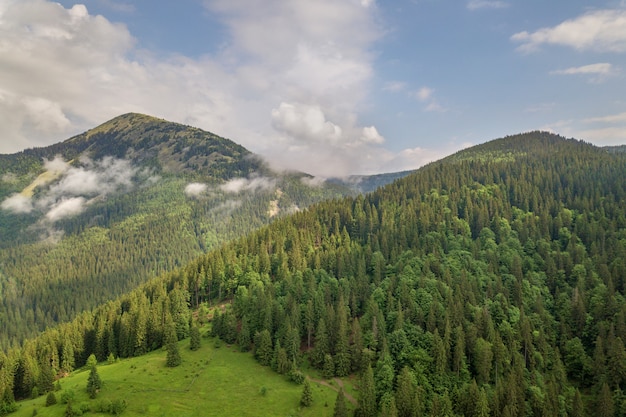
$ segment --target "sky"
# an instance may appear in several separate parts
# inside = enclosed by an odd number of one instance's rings
[[[126,112],[139,112],[204,129],[234,141],[263,156],[277,169],[299,170],[323,177],[398,171],[415,168],[472,145],[508,135],[541,129],[603,146],[626,144],[626,1],[528,0],[193,0],[164,1],[142,0],[59,0],[0,0],[0,154],[57,143]]]

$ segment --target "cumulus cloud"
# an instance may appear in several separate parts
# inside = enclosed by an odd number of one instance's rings
[[[206,192],[208,188],[207,184],[194,182],[195,183],[190,183],[186,186],[184,190],[185,194],[189,197],[198,197]]]
[[[571,20],[567,20],[553,27],[543,28],[533,32],[524,31],[512,35],[511,40],[521,43],[519,49],[525,52],[533,52],[543,45],[556,45],[569,47],[582,51],[589,50],[603,52],[626,52],[626,10],[620,9],[610,9],[608,10],[594,10]]]
[[[219,187],[223,192],[235,194],[244,191],[252,191],[273,189],[275,187],[276,183],[275,179],[264,177],[256,177],[252,178],[235,178],[230,180],[223,184]]]
[[[45,215],[48,220],[54,222],[63,218],[76,215],[82,213],[85,209],[86,198],[80,197],[74,197],[72,198],[62,199],[51,206],[49,211]]]
[[[28,213],[32,212],[33,208],[32,202],[31,198],[17,193],[12,195],[6,199],[0,204],[0,208],[4,210],[9,211],[13,213]]]
[[[272,124],[276,129],[285,133],[297,140],[330,142],[339,141],[342,137],[342,129],[334,123],[327,121],[325,115],[319,106],[314,106],[299,104],[281,103],[278,108],[272,110]]]
[[[367,143],[380,144],[384,143],[385,139],[382,137],[374,126],[373,126],[363,128],[361,138],[362,141]]]
[[[219,51],[192,58],[179,55],[159,56],[137,48],[137,42],[126,27],[90,13],[84,5],[76,5],[69,9],[48,0],[10,0],[0,11],[0,109],[0,136],[12,139],[0,142],[0,152],[10,152],[54,142],[128,111],[142,112],[206,129],[233,139],[282,167],[307,170],[314,173],[358,168],[357,162],[380,149],[378,141],[364,143],[363,126],[358,124],[358,114],[366,105],[373,73],[373,46],[383,33],[377,22],[375,2],[371,0],[353,1],[318,0],[314,2],[204,0],[204,4],[210,14],[224,26],[225,39]],[[108,5],[122,11],[130,11],[129,2],[107,0]]]

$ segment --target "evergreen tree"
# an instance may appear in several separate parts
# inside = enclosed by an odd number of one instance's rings
[[[342,387],[338,392],[334,406],[333,417],[348,417],[348,413],[347,406],[345,400],[345,395]]]
[[[199,349],[201,345],[201,340],[200,331],[198,326],[194,324],[194,325],[191,326],[190,331],[190,350],[194,351]]]
[[[177,367],[182,363],[182,359],[179,351],[178,342],[178,338],[175,325],[173,321],[169,320],[169,321],[166,325],[166,366],[169,367]]]
[[[87,382],[87,391],[90,398],[92,399],[96,398],[97,395],[102,386],[101,380],[97,370],[97,365],[92,365],[90,371]]]
[[[359,392],[357,408],[355,411],[355,417],[375,417],[377,414],[376,391],[374,381],[373,369],[369,365],[365,370],[360,380],[359,387]]]
[[[584,417],[585,415],[584,406],[580,392],[577,388],[572,402],[572,408],[571,417]]]
[[[322,371],[323,377],[327,379],[331,379],[335,374],[335,364],[333,358],[330,354],[326,354],[324,359],[324,363]]]
[[[312,406],[313,400],[313,396],[311,387],[309,379],[306,379],[304,383],[302,395],[300,401],[301,406],[308,407]]]
[[[414,397],[415,399],[415,384],[413,372],[408,367],[404,367],[398,376],[397,381],[397,386],[395,394],[395,406],[397,410],[398,417],[413,417],[415,411]]]
[[[269,366],[271,363],[273,355],[272,343],[270,334],[268,330],[265,329],[255,335],[255,356],[261,365]]]
[[[57,404],[57,398],[53,391],[49,392],[46,398],[45,406],[47,407],[53,405]]]
[[[250,326],[248,317],[244,316],[241,321],[241,328],[237,338],[237,342],[242,352],[247,352],[250,348],[251,343]]]
[[[384,396],[381,402],[381,410],[380,417],[398,417],[398,411],[396,407],[396,403],[394,395],[387,394],[389,395]]]
[[[600,392],[598,399],[597,408],[598,417],[614,417],[614,404],[611,391],[610,390],[607,383],[603,383]]]
[[[315,342],[311,357],[313,365],[319,369],[323,369],[325,362],[326,355],[330,353],[329,343],[327,330],[326,323],[323,317],[319,320],[315,335]]]

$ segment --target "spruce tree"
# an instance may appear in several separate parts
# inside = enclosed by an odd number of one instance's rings
[[[355,412],[355,417],[375,417],[377,414],[376,393],[374,381],[373,369],[368,365],[361,378],[359,386],[359,397],[356,411]]]
[[[96,398],[97,394],[101,388],[102,384],[101,380],[97,371],[97,367],[94,365],[90,367],[90,372],[87,383],[87,391],[90,398],[92,399]]]
[[[46,402],[45,405],[46,407],[57,404],[57,400],[56,396],[52,390],[51,392],[49,392],[46,398]]]
[[[309,379],[305,379],[304,385],[300,403],[302,406],[307,407],[311,406],[313,402],[313,396],[311,387]]]
[[[198,326],[194,324],[191,328],[190,331],[190,350],[194,351],[199,349],[201,344],[200,330],[199,330]]]
[[[348,412],[347,407],[345,401],[345,395],[342,387],[340,389],[337,395],[334,408],[333,417],[348,417]]]
[[[170,319],[168,324],[165,325],[167,326],[166,333],[166,348],[167,352],[166,359],[166,367],[175,367],[180,365],[182,361],[179,350],[177,341],[178,339],[175,325],[171,319]]]

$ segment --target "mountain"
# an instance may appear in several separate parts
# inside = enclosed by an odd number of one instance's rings
[[[264,225],[272,220],[322,200],[357,194],[356,188],[332,183],[317,184],[307,173],[274,173],[260,158],[234,142],[203,130],[139,114],[131,113],[120,116],[84,133],[52,146],[27,150],[13,155],[0,155],[0,287],[3,293],[0,308],[0,347],[14,345],[56,323],[69,320],[79,313],[126,292],[155,275],[182,266],[213,247]]]
[[[250,350],[259,363],[295,379],[302,371],[325,378],[352,376],[357,386],[357,415],[453,415],[535,416],[584,415],[593,409],[606,417],[623,408],[626,383],[626,264],[626,189],[624,185],[626,155],[543,132],[533,132],[488,142],[430,164],[370,194],[325,201],[285,217],[207,253],[192,262],[66,324],[46,332],[8,356],[0,370],[0,381],[4,381],[4,403],[30,396],[34,387],[43,387],[51,377],[36,379],[31,375],[53,375],[83,365],[92,352],[97,358],[138,356],[163,346],[166,334],[175,333],[180,341],[190,335],[190,322],[212,320],[211,333],[245,351]]]

